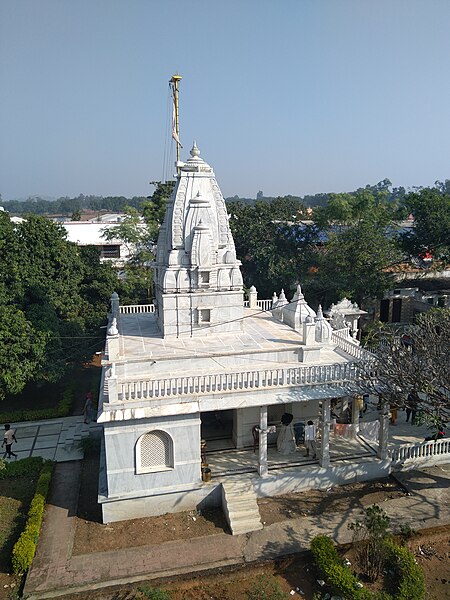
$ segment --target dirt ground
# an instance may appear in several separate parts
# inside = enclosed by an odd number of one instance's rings
[[[263,525],[269,525],[286,520],[319,515],[326,513],[341,513],[350,509],[363,508],[376,504],[381,504],[386,500],[403,496],[406,491],[391,477],[385,479],[346,485],[326,490],[310,490],[306,492],[288,494],[271,498],[258,499],[258,505]]]

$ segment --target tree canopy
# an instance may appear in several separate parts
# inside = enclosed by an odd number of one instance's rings
[[[414,229],[402,235],[401,240],[406,253],[411,256],[422,256],[429,253],[434,259],[441,260],[445,262],[450,260],[450,185],[441,184],[432,188],[424,188],[406,195],[403,201],[404,210],[412,214],[414,218]]]
[[[450,420],[450,308],[436,308],[418,316],[415,324],[396,329],[380,324],[369,338],[367,345],[375,359],[374,363],[362,363],[361,367],[365,384],[369,390],[382,395],[398,406],[409,406],[417,404],[414,408],[420,409],[428,421],[436,425],[445,423]]]
[[[160,227],[163,221],[168,201],[174,187],[175,181],[165,182],[152,182],[155,187],[155,192],[142,205],[142,216],[137,209],[130,207],[125,208],[125,216],[120,224],[106,230],[103,236],[106,240],[114,240],[119,239],[128,248],[129,258],[121,269],[121,280],[119,290],[120,296],[124,302],[151,302],[152,273],[151,264],[154,259],[154,251]]]
[[[117,283],[116,275],[109,265],[101,264],[98,251],[94,248],[81,248],[67,241],[65,230],[43,217],[31,215],[23,223],[13,224],[5,211],[0,214],[0,398],[6,394],[20,392],[28,381],[48,380],[53,381],[58,380],[73,362],[89,359],[95,349],[101,349],[103,333],[99,328],[106,318],[109,298]]]

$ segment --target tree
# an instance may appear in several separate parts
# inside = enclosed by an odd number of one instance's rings
[[[319,230],[327,240],[323,245],[312,248],[310,255],[311,266],[310,275],[305,282],[305,287],[309,293],[316,297],[317,301],[325,305],[341,299],[345,296],[361,304],[366,298],[380,298],[393,285],[393,276],[388,272],[387,268],[400,259],[400,253],[390,229],[396,218],[398,206],[389,199],[389,180],[384,180],[375,186],[367,186],[349,194],[332,194],[327,206],[316,209],[314,213],[314,220]]]
[[[0,302],[0,400],[8,393],[15,394],[20,392],[28,381],[33,378],[36,371],[41,368],[44,362],[46,340],[47,336],[43,333],[35,330],[31,322],[27,320],[25,314],[14,306]]]
[[[304,208],[302,204],[297,201],[287,198],[278,198],[272,202],[257,201],[253,206],[239,202],[231,202],[226,205],[230,216],[229,223],[235,243],[237,255],[242,262],[242,270],[245,287],[255,285],[262,297],[270,297],[273,291],[291,287],[298,281],[303,257],[299,250],[304,242],[297,230]]]
[[[166,183],[156,182],[151,183],[156,186],[155,192],[142,204],[143,217],[136,208],[126,207],[125,212],[125,217],[120,224],[105,231],[103,237],[107,240],[114,240],[119,239],[128,248],[129,258],[121,269],[121,284],[119,290],[120,295],[125,302],[147,302],[151,301],[152,274],[151,263],[154,259],[154,251],[160,227],[163,221],[169,197],[174,188],[175,182],[171,181]]]
[[[311,270],[304,282],[308,293],[316,297],[318,303],[326,305],[341,299],[347,297],[360,304],[369,298],[381,298],[387,290],[393,286],[393,275],[386,269],[399,259],[399,253],[394,241],[388,237],[377,221],[366,218],[340,231],[328,233],[328,241],[323,245],[313,247],[310,251]]]
[[[403,201],[403,205],[406,211],[414,216],[414,229],[410,232],[406,233],[401,236],[403,247],[410,256],[417,257],[429,252],[435,260],[450,261],[450,186],[438,183],[437,187],[431,188],[424,188],[406,195]]]
[[[419,407],[428,422],[437,425],[447,422],[450,418],[450,308],[436,308],[418,316],[416,324],[396,329],[382,324],[365,343],[373,355],[373,360],[361,363],[362,380],[368,390],[383,396],[400,406],[415,408],[414,404],[419,400]]]
[[[175,181],[170,181],[166,182],[151,182],[151,184],[155,186],[155,191],[148,199],[148,201],[144,202],[142,212],[151,239],[156,243],[158,237],[159,229],[162,224],[165,215],[168,202],[175,186]]]
[[[99,328],[106,318],[109,298],[116,285],[116,277],[110,266],[100,264],[98,250],[82,249],[67,241],[65,230],[43,217],[31,215],[22,223],[13,225],[8,215],[1,213],[0,219],[0,398],[6,394],[20,392],[28,381],[58,380],[74,362],[87,360],[95,350],[101,347],[103,334]]]

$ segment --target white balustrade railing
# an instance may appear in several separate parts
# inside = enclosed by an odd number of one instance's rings
[[[350,355],[358,359],[362,359],[369,354],[351,339],[352,338],[347,337],[343,331],[339,330],[332,333],[332,342],[334,343],[345,352]]]
[[[450,459],[450,439],[442,439],[442,440],[422,442],[410,445],[403,445],[395,448],[390,451],[390,455],[392,459],[393,463],[401,462],[407,460],[414,460],[443,455],[449,455]]]
[[[272,307],[272,299],[265,299],[261,300],[257,300],[257,306],[260,310],[265,311],[270,311]]]
[[[262,300],[257,300],[257,308],[263,311],[270,311],[272,307],[272,299],[264,299]],[[244,308],[249,308],[250,304],[249,300],[244,300]]]
[[[119,308],[119,313],[122,314],[155,313],[155,304],[148,304],[146,305],[121,305]],[[272,304],[272,299],[265,299],[263,300],[257,300],[257,308],[264,311],[268,311],[271,310]],[[249,307],[249,300],[244,301],[244,307]]]
[[[119,307],[119,314],[127,314],[148,313],[155,313],[155,304],[148,304],[146,305],[124,305]]]
[[[123,401],[132,399],[151,398],[231,392],[245,390],[268,388],[340,383],[355,381],[357,368],[355,363],[335,363],[337,364],[303,366],[290,368],[268,369],[250,371],[175,377],[160,379],[147,379],[128,381],[123,381],[118,384],[118,399]]]

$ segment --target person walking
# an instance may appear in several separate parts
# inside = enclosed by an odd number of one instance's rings
[[[10,428],[10,424],[5,424],[4,429],[5,429],[4,434],[4,438],[1,447],[5,446],[5,452],[3,458],[11,458],[14,456],[17,460],[17,454],[13,453],[11,447],[12,449],[12,443],[15,442],[17,443],[17,440],[15,436],[15,431]]]
[[[316,459],[316,428],[313,422],[310,419],[305,427],[304,435],[306,451],[306,456],[309,457],[311,451],[313,454],[313,458]]]

